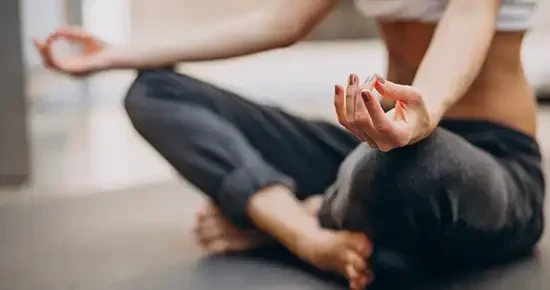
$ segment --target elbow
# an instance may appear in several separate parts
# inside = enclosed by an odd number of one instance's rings
[[[291,46],[295,44],[303,39],[308,35],[311,30],[306,27],[295,27],[291,28],[285,27],[280,27],[281,30],[280,30],[278,42],[278,47],[283,48]]]
[[[303,23],[295,21],[288,21],[283,19],[279,19],[272,27],[273,35],[278,35],[277,39],[278,47],[282,48],[287,47],[293,45],[307,37],[312,30],[314,26],[307,23]]]
[[[292,32],[294,33],[289,33],[282,36],[281,37],[278,43],[278,47],[281,48],[283,48],[291,46],[295,44],[301,40],[305,37],[305,35],[301,33],[296,33]]]

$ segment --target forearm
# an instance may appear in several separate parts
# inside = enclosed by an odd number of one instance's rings
[[[330,11],[339,0],[302,0],[298,2],[291,0],[278,0],[257,10],[225,20],[191,33],[187,33],[181,37],[175,37],[171,41],[160,43],[138,44],[122,47],[109,49],[106,53],[110,63],[109,68],[145,68],[166,66],[179,62],[190,62],[222,59],[241,56],[290,45],[302,38]]]
[[[113,47],[105,51],[110,61],[110,68],[143,68],[164,66],[183,61],[189,62],[220,59],[244,55],[278,47],[285,45],[292,41],[295,36],[293,31],[281,30],[274,20],[266,19],[265,11],[259,11],[255,13],[221,22],[185,35],[181,37],[177,36],[165,42],[133,44],[123,47]]]
[[[436,122],[444,115],[446,111],[462,97],[475,80],[481,69],[484,62],[494,34],[499,2],[495,0],[480,1],[473,5],[468,0],[452,0],[435,33],[431,44],[419,68],[412,86],[422,93],[428,110],[431,116]]]

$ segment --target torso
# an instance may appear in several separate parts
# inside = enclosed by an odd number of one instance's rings
[[[476,80],[459,102],[447,112],[445,118],[484,119],[512,127],[530,135],[536,135],[536,103],[533,92],[524,74],[521,59],[521,51],[522,41],[526,31],[530,28],[530,22],[539,0],[502,0],[494,38],[484,65]],[[412,84],[416,72],[429,45],[438,21],[444,12],[450,0],[355,0],[358,9],[368,16],[379,19],[381,31],[389,53],[388,79],[401,84]]]
[[[533,91],[526,78],[523,69],[521,59],[521,45],[525,32],[519,31],[498,31],[494,38],[484,65],[476,80],[459,102],[447,112],[445,118],[484,119],[505,125],[519,130],[530,135],[536,135],[536,103]],[[413,22],[393,22],[381,21],[380,25],[383,38],[386,43],[389,54],[389,64],[388,79],[403,84],[411,84],[417,69],[430,43],[436,24]]]

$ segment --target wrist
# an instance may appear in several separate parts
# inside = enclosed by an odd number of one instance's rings
[[[126,68],[130,65],[127,64],[128,61],[124,59],[124,54],[120,48],[108,47],[98,54],[100,69],[102,70],[121,69]]]
[[[440,121],[443,117],[444,116],[447,109],[446,108],[443,103],[431,101],[428,99],[425,103],[426,112],[428,116],[429,120],[429,125],[431,129],[433,129],[437,127]]]

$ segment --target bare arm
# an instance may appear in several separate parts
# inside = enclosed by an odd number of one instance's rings
[[[133,45],[125,47],[114,47],[106,50],[103,56],[108,59],[107,63],[108,68],[141,68],[165,66],[184,61],[188,62],[221,59],[245,55],[267,50],[291,45],[309,33],[316,24],[327,15],[330,11],[340,0],[280,0],[263,8],[213,25],[197,31],[175,41],[166,43],[154,43],[146,45]]]
[[[501,0],[451,0],[447,9],[436,30],[431,44],[420,66],[413,84],[416,89],[422,93],[428,110],[433,120],[437,122],[450,107],[464,95],[479,73],[484,62],[493,37]]]

